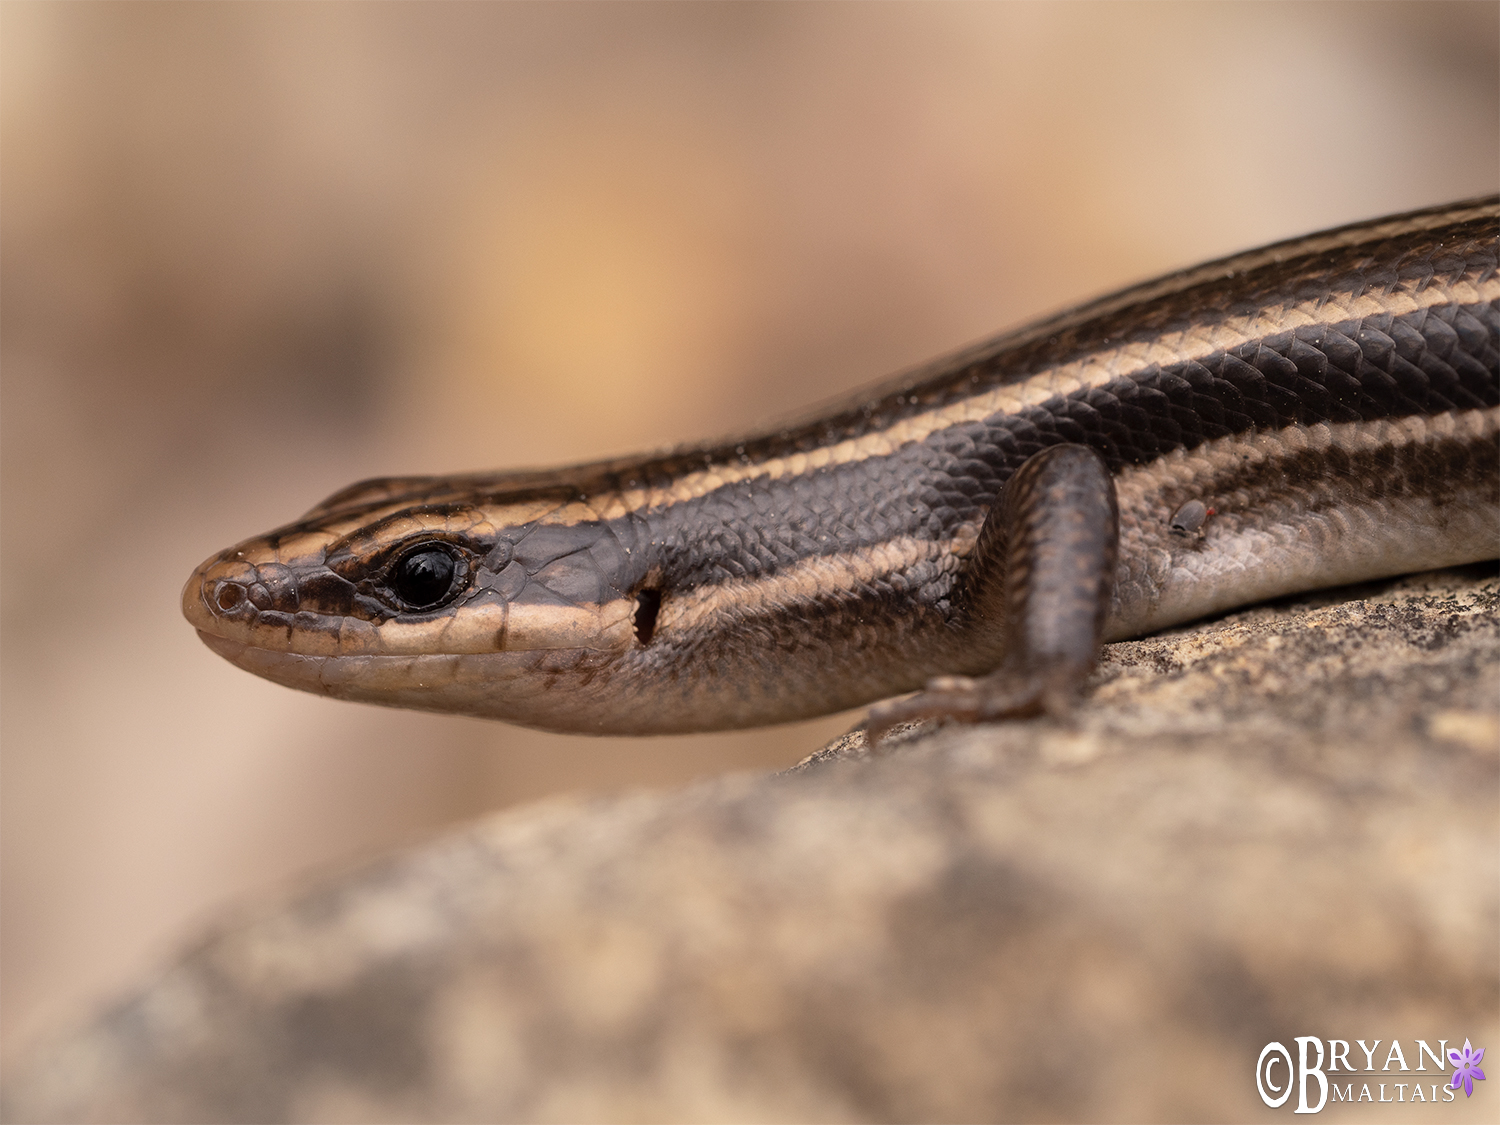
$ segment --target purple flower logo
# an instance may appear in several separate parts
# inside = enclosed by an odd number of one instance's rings
[[[1456,1090],[1462,1086],[1467,1097],[1472,1095],[1474,1080],[1485,1080],[1485,1075],[1478,1065],[1483,1059],[1485,1048],[1471,1049],[1470,1041],[1466,1039],[1462,1052],[1455,1050],[1448,1050],[1449,1060],[1456,1068],[1449,1086]]]

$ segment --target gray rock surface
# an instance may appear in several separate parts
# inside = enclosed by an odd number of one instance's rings
[[[1265,1042],[1300,1036],[1494,1043],[1500,996],[1500,585],[1492,565],[1426,575],[1263,607],[1167,636],[1111,646],[1076,721],[912,729],[871,752],[849,736],[782,776],[730,777],[679,791],[549,803],[496,816],[227,925],[89,1027],[37,1054],[5,1083],[7,1120],[778,1120],[1241,1119],[1273,1115],[1255,1095],[1255,1060]],[[1446,1121],[1494,1119],[1493,1081],[1432,1111]],[[1392,1120],[1386,1106],[1337,1109]]]

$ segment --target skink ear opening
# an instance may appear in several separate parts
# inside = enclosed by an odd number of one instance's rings
[[[644,647],[650,644],[654,633],[662,599],[662,590],[655,588],[644,588],[636,596],[637,606],[634,618],[634,629],[637,640]]]

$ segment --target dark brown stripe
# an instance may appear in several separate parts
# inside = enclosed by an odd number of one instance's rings
[[[654,552],[669,582],[690,585],[765,574],[803,558],[851,550],[902,535],[943,540],[961,523],[981,518],[1015,468],[1039,450],[1061,443],[1085,444],[1099,452],[1113,472],[1234,433],[1293,425],[1434,414],[1500,404],[1500,301],[1473,306],[1442,306],[1398,317],[1377,317],[1336,325],[1317,325],[1253,342],[1193,363],[1156,367],[1013,414],[952,426],[886,457],[870,458],[782,480],[740,481],[645,515]]]
[[[1490,199],[1340,228],[1227,259],[1129,289],[925,365],[814,420],[748,439],[692,448],[663,456],[624,459],[558,470],[446,478],[411,478],[405,494],[399,481],[379,481],[346,489],[315,509],[316,515],[346,503],[372,511],[395,502],[440,503],[460,498],[476,504],[545,497],[564,503],[584,497],[645,487],[668,489],[677,478],[711,464],[760,463],[886,430],[898,422],[1004,386],[1014,385],[1127,341],[1149,341],[1168,331],[1188,331],[1266,309],[1326,299],[1335,294],[1386,293],[1393,287],[1484,283],[1495,273],[1500,227],[1500,201]],[[1473,216],[1476,205],[1485,209],[1481,215],[1434,228],[1428,220],[1448,214]],[[1367,243],[1362,235],[1398,231]],[[1032,451],[1052,442],[1041,439]]]
[[[1361,504],[1381,504],[1407,499],[1425,499],[1439,507],[1459,494],[1484,497],[1487,504],[1500,506],[1500,453],[1493,430],[1481,436],[1443,435],[1352,450],[1335,445],[1320,449],[1295,449],[1265,460],[1238,463],[1210,476],[1194,478],[1191,492],[1214,506],[1219,517],[1234,512],[1274,511],[1278,505],[1294,499],[1299,513],[1315,513],[1349,505],[1352,499]],[[1500,536],[1500,507],[1496,507],[1496,532]]]

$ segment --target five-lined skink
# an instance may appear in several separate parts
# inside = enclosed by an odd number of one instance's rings
[[[1068,710],[1107,640],[1127,638],[1277,595],[1500,556],[1500,200],[1487,198],[1344,227],[1229,258],[1144,284],[946,358],[807,422],[753,438],[553,471],[371,480],[342,490],[291,524],[215,555],[192,574],[183,611],[210,647],[241,667],[293,687],[354,700],[494,717],[541,728],[606,733],[666,732],[765,725],[860,705],[919,688],[917,696],[876,710],[874,728],[925,715],[978,719]]]

